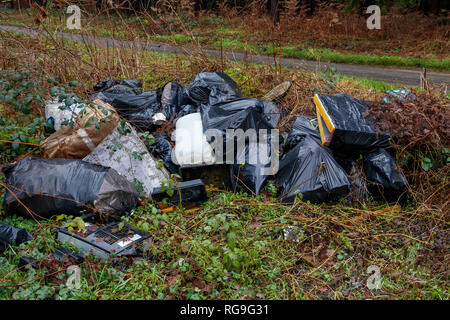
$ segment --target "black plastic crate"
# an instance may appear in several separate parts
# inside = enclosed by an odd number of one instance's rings
[[[161,192],[161,188],[154,188],[152,194],[152,199],[158,202],[164,200],[162,199],[167,198],[169,203],[174,204],[179,204],[180,198],[179,192],[181,192],[181,198],[182,204],[195,203],[200,203],[208,200],[208,196],[205,187],[204,183],[199,179],[190,181],[180,182],[177,187],[173,187],[174,191],[173,196],[169,196],[165,190]]]
[[[231,190],[232,185],[231,181],[229,165],[225,164],[215,164],[211,165],[203,165],[181,166],[179,171],[183,181],[187,181],[201,179],[203,183],[207,186],[212,185],[218,188]]]

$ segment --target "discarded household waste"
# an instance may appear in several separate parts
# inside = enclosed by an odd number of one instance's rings
[[[19,245],[25,243],[34,239],[32,235],[25,229],[19,228],[12,226],[0,223],[0,253],[7,249],[11,245]]]
[[[174,151],[177,165],[193,165],[210,164],[215,162],[213,150],[208,142],[203,130],[202,121],[200,113],[192,113],[181,118],[177,121],[175,135],[176,142]]]
[[[108,104],[100,100],[95,100],[92,107],[86,107],[85,112],[80,112],[76,119],[74,127],[65,126],[51,135],[40,144],[43,158],[54,158],[81,159],[93,151],[98,144],[112,132],[119,122],[119,117],[114,109]]]
[[[137,185],[138,191],[142,191],[148,198],[151,198],[151,193],[155,187],[159,187],[163,182],[169,178],[169,174],[164,167],[158,168],[157,161],[148,151],[145,145],[138,136],[135,130],[127,123],[123,120],[92,152],[83,159],[85,161],[112,168],[129,181]]]
[[[285,203],[292,203],[298,195],[304,201],[308,200],[314,203],[318,203],[348,195],[350,188],[350,183],[346,173],[333,157],[331,151],[326,147],[322,146],[315,140],[309,136],[307,136],[290,151],[281,158],[279,171],[276,176],[276,180],[281,190],[281,201]]]
[[[16,163],[5,167],[2,170],[7,180],[8,191],[6,193],[4,201],[5,210],[7,214],[17,214],[29,218],[32,214],[39,218],[48,218],[57,214],[80,215],[80,211],[93,208],[101,212],[116,215],[122,215],[133,209],[137,204],[138,193],[134,185],[117,173],[114,169],[97,165],[80,160],[57,159],[24,158]]]
[[[377,183],[385,186],[384,193],[401,185],[400,178],[387,174],[387,180],[382,183],[379,176],[372,176],[376,166],[370,162],[379,148],[386,148],[389,143],[389,134],[375,130],[373,119],[367,116],[368,107],[365,103],[345,94],[327,95],[318,94],[314,96],[317,118],[297,117],[282,146],[283,153],[278,174],[272,162],[262,161],[260,148],[263,144],[268,154],[262,155],[272,160],[280,157],[279,150],[274,150],[270,139],[260,141],[259,134],[263,128],[270,137],[270,130],[277,127],[282,116],[278,104],[282,96],[289,90],[291,84],[288,80],[276,86],[260,99],[243,97],[236,83],[226,74],[219,72],[203,72],[196,75],[189,85],[183,86],[171,80],[162,87],[153,91],[142,92],[142,82],[135,80],[105,80],[95,86],[96,96],[111,104],[121,117],[136,129],[148,131],[155,136],[155,144],[146,146],[151,154],[162,162],[169,172],[181,174],[183,181],[199,178],[238,190],[258,194],[269,177],[275,177],[282,192],[282,202],[292,202],[299,192],[304,200],[319,202],[341,197],[351,192],[359,198],[368,196],[366,180],[370,182],[370,192],[380,192],[374,187]],[[85,159],[113,167],[130,181],[142,185],[147,196],[168,177],[168,173],[154,180],[155,184],[152,188],[144,186],[152,184],[140,181],[140,174],[122,168],[126,165],[115,159],[111,150],[120,151],[117,134],[108,133],[99,145],[103,151],[89,153]],[[237,132],[241,130],[247,134],[244,145],[236,150]],[[231,182],[219,184],[209,176],[216,173],[221,179]],[[258,140],[250,139],[248,135],[250,129],[258,133]],[[388,92],[389,96],[404,96],[408,92]],[[217,153],[218,143],[223,143],[223,154]],[[139,158],[139,152],[131,149],[131,154]],[[355,162],[363,154],[364,164]],[[256,153],[258,161],[249,161]],[[394,167],[396,162],[392,162],[385,160]],[[227,170],[227,180],[222,178]],[[234,148],[227,148],[233,142]]]
[[[373,195],[377,198],[383,198],[390,202],[399,200],[398,199],[406,192],[407,186],[406,180],[396,164],[394,158],[385,150],[380,148],[368,154],[365,158],[363,166],[365,175],[368,182],[368,188],[372,195]]]
[[[365,103],[345,94],[330,95],[316,94],[314,98],[321,137],[322,144],[334,149],[341,151],[347,151],[366,152],[378,147],[384,147],[388,146],[389,134],[378,132],[374,129],[374,121],[368,117],[362,115],[369,109]]]
[[[139,230],[128,224],[124,224],[122,228],[119,228],[120,220],[109,217],[108,221],[103,222],[100,218],[98,214],[90,214],[81,217],[85,223],[85,228],[76,232],[71,232],[63,227],[58,229],[57,234],[57,239],[62,242],[70,244],[77,248],[82,254],[86,255],[91,253],[95,256],[106,260],[113,254],[119,256],[141,256],[144,250],[143,245],[144,241],[148,239],[150,235]]]

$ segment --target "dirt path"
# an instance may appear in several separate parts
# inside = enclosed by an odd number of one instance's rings
[[[314,61],[291,58],[282,58],[281,63],[283,66],[294,69],[301,69],[311,71],[323,71],[330,67],[336,69],[337,73],[344,75],[402,84],[410,86],[418,86],[420,82],[420,70],[403,69],[361,65],[355,65],[339,63],[320,63],[320,66]],[[63,32],[58,32],[56,36],[74,41],[117,48],[124,48],[151,51],[152,52],[165,52],[187,54],[198,52],[200,49],[185,47],[153,42],[119,40],[107,37],[82,35]],[[235,61],[249,61],[255,63],[274,63],[273,57],[265,55],[252,55],[251,60],[244,53],[240,52],[225,51],[206,49],[201,50],[208,56],[220,58],[222,56]],[[428,78],[435,84],[450,84],[450,73],[432,71],[427,71]],[[4,31],[17,33],[38,35],[39,31],[23,27],[0,25],[0,31]]]

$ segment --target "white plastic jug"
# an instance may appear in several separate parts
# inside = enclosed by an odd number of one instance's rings
[[[174,151],[176,159],[171,160],[180,165],[188,165],[211,164],[215,163],[215,157],[213,151],[204,134],[201,117],[200,113],[193,113],[182,117],[176,122],[175,139],[175,146]]]

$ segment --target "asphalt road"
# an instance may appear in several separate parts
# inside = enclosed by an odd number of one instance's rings
[[[286,67],[293,69],[299,69],[311,71],[323,71],[329,68],[335,68],[337,73],[344,75],[402,84],[410,86],[418,86],[420,83],[420,78],[421,70],[404,69],[384,67],[321,62],[319,66],[318,62],[300,59],[290,58],[281,58],[281,64]],[[116,48],[124,48],[138,50],[144,50],[154,52],[166,52],[184,54],[189,54],[201,51],[199,49],[152,42],[119,40],[107,37],[82,35],[63,32],[58,32],[56,36],[74,41]],[[235,61],[249,61],[249,57],[247,57],[241,52],[225,51],[206,49],[201,49],[202,52],[209,56],[219,58],[222,56]],[[450,84],[450,73],[444,72],[431,71],[427,70],[427,77],[435,84]],[[41,32],[23,27],[0,25],[0,31],[46,36],[46,34]],[[275,60],[271,56],[255,54],[251,58],[251,62],[256,63],[268,63],[273,64]]]

